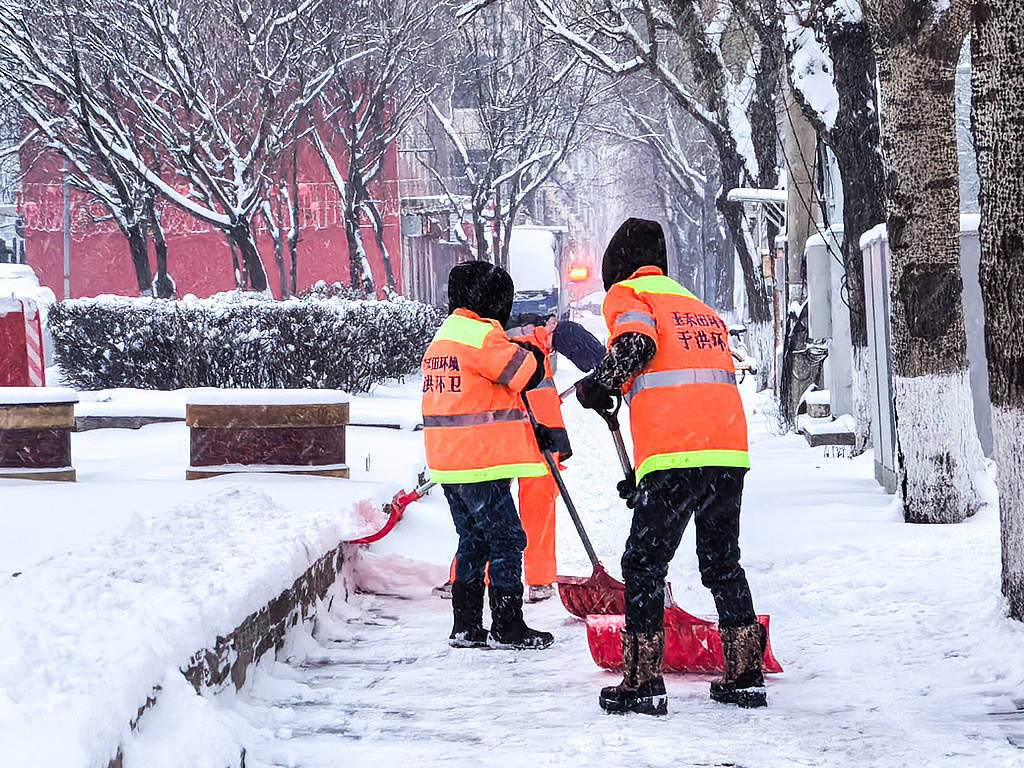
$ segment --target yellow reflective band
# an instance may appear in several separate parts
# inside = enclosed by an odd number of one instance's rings
[[[434,338],[435,341],[452,341],[479,349],[483,347],[484,339],[495,328],[489,323],[453,314],[444,321]]]
[[[666,276],[660,275],[650,275],[624,281],[620,284],[631,288],[636,294],[645,293],[675,295],[683,296],[687,298],[696,299],[694,295],[684,287],[674,280]]]
[[[653,471],[673,469],[682,469],[702,467],[723,467],[750,468],[749,456],[746,451],[734,450],[700,450],[692,451],[654,455],[644,460],[636,470],[636,480],[638,484],[642,478]]]
[[[483,482],[500,479],[508,479],[520,477],[541,477],[548,474],[548,467],[543,463],[534,463],[529,463],[501,465],[476,469],[456,470],[444,470],[430,469],[431,481],[441,484],[459,484]]]

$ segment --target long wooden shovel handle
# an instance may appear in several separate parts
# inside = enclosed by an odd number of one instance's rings
[[[598,567],[600,563],[592,544],[584,528],[578,513],[565,485],[562,477],[558,468],[557,462],[549,451],[541,450],[542,454],[570,514],[571,518],[583,544],[585,550],[593,566]],[[522,399],[532,426],[537,428],[537,422],[524,392]]]

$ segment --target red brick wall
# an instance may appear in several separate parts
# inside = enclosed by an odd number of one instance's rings
[[[301,291],[319,280],[349,282],[349,266],[340,199],[316,153],[308,146],[300,155],[300,193],[303,221],[299,250],[297,287]],[[71,198],[71,290],[73,298],[107,293],[137,295],[138,288],[127,242],[113,222],[104,220],[105,209],[72,189]],[[235,288],[231,253],[223,234],[169,204],[162,203],[162,219],[168,243],[168,271],[177,283],[179,297],[190,293],[202,297]],[[63,298],[63,196],[59,161],[37,162],[23,181],[21,205],[26,227],[26,260],[34,269],[41,282]],[[398,195],[398,152],[394,146],[386,159],[382,180],[375,191],[375,198],[383,202],[386,243],[391,256],[397,290],[401,289],[401,243]],[[271,241],[257,218],[260,250],[274,296],[281,295]],[[369,222],[363,225],[363,237],[370,259],[375,284],[379,287],[385,284],[385,271]],[[151,255],[152,271],[156,275],[155,257]]]

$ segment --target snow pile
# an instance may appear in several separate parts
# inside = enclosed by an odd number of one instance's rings
[[[431,306],[400,298],[384,301],[355,301],[338,298],[307,298],[276,302],[236,293],[204,300],[188,297],[181,301],[105,296],[61,302],[52,309],[49,324],[54,340],[56,358],[65,382],[79,389],[104,389],[122,387],[167,390],[195,387],[281,388],[329,388],[365,393],[375,384],[416,371],[426,347],[442,318]]]
[[[40,285],[38,279],[30,265],[0,263],[0,300],[12,297],[16,299],[31,299],[37,306],[42,314],[44,324],[49,309],[56,301],[56,297],[51,289]]]
[[[0,734],[5,764],[68,767],[105,765],[128,735],[129,725],[149,696],[199,649],[213,646],[218,635],[227,634],[293,583],[310,565],[341,542],[366,533],[395,489],[373,484],[338,482],[334,503],[326,507],[283,505],[264,492],[236,484],[178,508],[137,514],[123,531],[91,546],[56,555],[0,582]]]
[[[834,127],[839,108],[839,98],[834,83],[834,69],[830,54],[824,42],[815,31],[809,21],[811,15],[809,2],[802,0],[790,7],[785,16],[785,30],[786,46],[790,53],[789,66],[793,87],[800,95],[803,102],[812,109],[827,131]]]

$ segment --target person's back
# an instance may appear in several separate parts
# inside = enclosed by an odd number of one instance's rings
[[[459,538],[456,572],[452,588],[453,628],[448,641],[454,647],[484,647],[547,648],[553,641],[553,635],[528,628],[523,619],[522,553],[527,542],[510,491],[511,478],[541,477],[548,473],[523,402],[523,392],[539,384],[544,372],[542,352],[510,341],[502,327],[510,315],[514,288],[507,272],[485,262],[467,262],[454,267],[449,276],[450,314],[434,337],[422,360],[423,394],[422,407],[426,456],[432,479],[442,485]],[[491,632],[483,628],[484,570],[489,563]]]
[[[668,276],[664,233],[657,222],[629,218],[616,232],[604,253],[602,275],[607,295],[602,309],[610,332],[609,353],[592,375],[577,384],[577,398],[583,407],[610,412],[614,395],[621,392],[629,403],[636,467],[635,476],[620,483],[620,492],[635,511],[621,564],[625,583],[626,619],[622,637],[625,672],[622,683],[602,689],[599,704],[608,712],[635,712],[660,715],[667,713],[667,697],[662,672],[665,646],[664,617],[664,578],[690,518],[695,518],[697,553],[702,582],[711,592],[717,608],[726,663],[725,676],[710,686],[713,700],[748,707],[764,706],[767,702],[761,668],[765,637],[757,621],[747,581],[739,560],[738,534],[744,476],[748,468],[746,424],[727,341],[727,329],[715,312]]]
[[[749,467],[746,419],[736,383],[732,356],[729,350],[727,327],[716,312],[656,266],[644,266],[610,288],[603,309],[613,342],[627,332],[649,336],[657,347],[654,355],[639,374],[627,381],[621,390],[630,407],[637,482],[654,470],[703,466]]]

